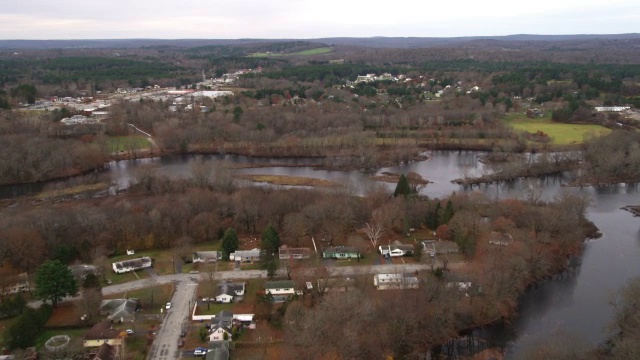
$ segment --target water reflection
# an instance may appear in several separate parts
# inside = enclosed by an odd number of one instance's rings
[[[527,347],[549,338],[556,331],[572,334],[593,345],[605,340],[606,326],[611,318],[612,309],[609,303],[611,296],[632,278],[640,274],[640,221],[620,208],[630,204],[640,204],[639,185],[617,185],[598,187],[573,188],[564,186],[571,178],[566,173],[534,179],[522,179],[509,183],[489,184],[467,189],[452,183],[454,179],[465,176],[476,176],[490,172],[491,168],[479,161],[483,153],[462,151],[436,151],[427,153],[429,160],[378,169],[373,174],[356,171],[338,171],[322,170],[312,166],[295,166],[303,164],[320,164],[323,159],[269,159],[230,155],[218,156],[210,155],[201,157],[206,161],[224,160],[238,164],[273,165],[269,167],[243,168],[238,173],[298,176],[318,178],[350,184],[358,194],[364,194],[375,182],[370,177],[385,172],[400,173],[415,172],[432,182],[421,190],[422,194],[435,198],[444,198],[453,192],[480,191],[492,199],[513,198],[527,199],[533,197],[549,201],[567,191],[591,197],[592,201],[586,215],[603,233],[602,239],[586,242],[580,264],[570,272],[557,277],[528,292],[521,300],[520,315],[507,327],[496,327],[484,330],[479,334],[493,343],[505,347],[511,357],[519,357]],[[140,165],[154,164],[159,174],[182,178],[191,177],[191,163],[196,158],[192,156],[174,156],[170,157],[112,162],[108,174],[117,188],[126,188]],[[41,190],[41,183],[26,188],[4,190],[11,196]],[[384,183],[391,192],[396,184]]]

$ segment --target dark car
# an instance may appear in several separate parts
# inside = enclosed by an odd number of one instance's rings
[[[180,348],[184,346],[184,340],[183,338],[179,338],[177,345]]]

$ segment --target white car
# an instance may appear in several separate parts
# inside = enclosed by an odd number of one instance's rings
[[[172,304],[171,302],[168,302],[165,307],[166,310],[167,308],[167,310],[171,308]]]
[[[194,350],[194,356],[206,356],[207,352],[207,349],[203,348],[198,348]]]
[[[132,329],[127,329],[126,332],[126,334],[131,335],[135,334],[135,331]]]

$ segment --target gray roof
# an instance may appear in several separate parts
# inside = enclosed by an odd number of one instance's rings
[[[356,248],[352,247],[344,246],[338,246],[336,247],[331,247],[324,250],[325,253],[359,253],[359,252]]]
[[[245,283],[237,283],[223,282],[218,285],[218,289],[216,295],[217,296],[225,294],[227,295],[236,296],[235,292],[238,291],[243,291],[245,288]]]
[[[294,282],[290,280],[282,280],[280,281],[269,281],[265,282],[265,289],[276,289],[293,288],[294,286]]]
[[[211,319],[212,329],[217,326],[228,327],[228,331],[230,332],[230,328],[233,322],[233,312],[227,310],[223,310],[216,315]]]
[[[208,347],[210,350],[206,356],[206,360],[229,360],[229,341],[227,340],[225,341],[218,341],[210,342]]]
[[[139,303],[139,300],[135,298],[129,299],[119,299],[103,300],[100,309],[100,313],[108,313],[108,319],[117,319],[121,317],[129,317],[135,315],[135,311],[138,307]]]

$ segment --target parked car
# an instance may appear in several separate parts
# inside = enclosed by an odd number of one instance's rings
[[[132,329],[126,329],[126,334],[131,335],[135,334],[135,331]]]
[[[181,336],[181,338],[179,338],[177,345],[180,348],[184,346],[184,340]]]
[[[205,348],[196,348],[194,351],[194,356],[206,356],[207,352],[207,349]]]
[[[192,270],[188,273],[193,274],[197,274],[200,272],[197,270]]]
[[[171,308],[172,304],[171,302],[168,302],[165,307],[166,310],[167,308],[167,310]]]

